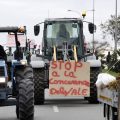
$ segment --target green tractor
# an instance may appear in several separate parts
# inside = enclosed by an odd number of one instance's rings
[[[34,32],[36,36],[39,34],[40,30],[40,24],[44,24],[42,47],[42,55],[36,55],[36,59],[31,57],[31,64],[33,68],[34,77],[35,91],[35,103],[38,104],[44,104],[45,98],[45,88],[49,88],[49,93],[55,95],[63,96],[66,97],[68,92],[72,94],[69,95],[75,96],[77,96],[76,95],[85,97],[90,103],[97,103],[97,90],[95,84],[96,80],[101,68],[101,62],[94,57],[94,53],[87,53],[86,49],[85,48],[85,40],[83,32],[83,20],[76,18],[56,18],[54,19],[48,19],[43,22],[38,24],[34,26]],[[94,31],[95,25],[93,24],[88,22],[89,33],[93,34],[95,30]],[[81,67],[77,74],[76,71],[73,71],[74,67],[72,66],[77,65],[80,67],[81,64],[87,67]],[[65,72],[69,72],[69,74],[65,76]],[[51,90],[51,84],[53,85],[54,84],[53,88]],[[52,75],[52,80],[55,82],[51,82],[51,77]],[[64,69],[56,70],[59,68],[63,68]],[[74,77],[75,73],[78,77]],[[58,72],[54,72],[53,69],[56,71]],[[85,95],[85,90],[87,91]],[[82,93],[80,93],[81,91],[82,89]]]

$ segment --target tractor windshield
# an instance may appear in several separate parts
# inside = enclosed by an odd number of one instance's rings
[[[57,46],[62,46],[65,41],[67,44],[68,45],[74,44],[78,44],[79,30],[80,30],[79,27],[78,23],[70,22],[55,22],[51,24],[48,24],[47,27],[47,32],[46,30],[47,34],[46,38],[47,46],[49,47],[53,47],[54,45]]]
[[[45,48],[43,48],[45,52],[44,53],[45,55],[50,56],[52,57],[53,55],[53,49],[55,45],[57,57],[58,60],[63,60],[65,55],[69,57],[70,60],[74,59],[74,53],[73,48],[76,47],[77,55],[79,56],[84,54],[83,51],[83,32],[82,23],[81,21],[77,21],[67,20],[65,21],[52,21],[46,22],[45,27],[44,33],[44,37],[45,37],[43,45],[47,47]]]

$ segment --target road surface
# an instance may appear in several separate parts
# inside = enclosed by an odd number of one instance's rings
[[[35,106],[35,119],[33,120],[106,120],[103,117],[103,108],[102,104],[90,104],[86,101],[81,98],[80,99],[76,98],[77,99],[69,98],[70,99],[56,98],[52,99],[50,96],[49,98],[47,94],[46,97],[45,105],[39,105]],[[0,120],[17,120],[15,112],[15,107],[14,102],[10,101],[12,105],[13,106],[1,106],[0,109]]]

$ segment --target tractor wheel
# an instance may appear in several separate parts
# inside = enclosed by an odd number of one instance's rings
[[[0,106],[5,106],[6,102],[6,98],[5,100],[0,100]]]
[[[16,114],[18,120],[19,118],[19,98],[17,96],[16,101]]]
[[[40,69],[35,68],[34,70],[33,68],[34,82],[34,92],[35,96],[34,94],[35,98],[35,104],[40,105],[44,104],[45,97],[44,94],[45,87],[44,86],[44,79],[45,73],[44,68],[38,68]]]
[[[20,68],[16,70],[16,83],[17,89],[16,89],[18,93],[16,107],[16,112],[17,118],[19,118],[21,120],[33,120],[34,118],[34,88],[33,73],[32,68],[28,66],[25,67],[27,68]]]
[[[89,104],[90,102],[92,104],[99,103],[97,97],[97,87],[95,85],[97,78],[97,77],[100,72],[100,68],[91,68],[90,71],[90,97],[88,97]]]

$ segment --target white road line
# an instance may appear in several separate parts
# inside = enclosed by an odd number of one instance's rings
[[[59,112],[58,106],[53,106],[53,111],[55,112]]]

